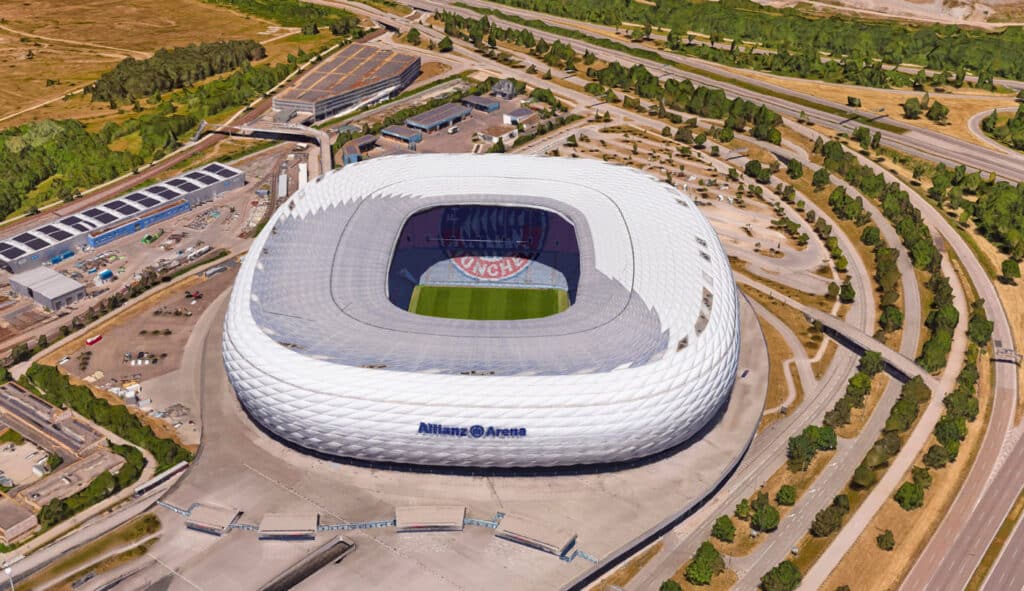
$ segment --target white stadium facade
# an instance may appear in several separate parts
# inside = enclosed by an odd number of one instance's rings
[[[729,401],[739,357],[739,300],[727,258],[713,230],[691,199],[671,186],[631,168],[586,160],[505,155],[437,155],[384,156],[334,171],[308,184],[279,209],[254,243],[239,272],[225,321],[223,353],[228,376],[247,414],[275,436],[313,452],[365,462],[426,467],[491,468],[564,467],[629,463],[676,448],[702,433]],[[472,320],[427,316],[409,312],[407,292],[428,277],[442,285],[511,285],[522,288],[549,284],[568,291],[571,304],[558,314],[521,320]]]

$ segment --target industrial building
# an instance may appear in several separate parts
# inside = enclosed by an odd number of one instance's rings
[[[278,111],[282,118],[290,119],[293,114],[299,112],[311,114],[317,121],[362,105],[376,102],[395,95],[415,80],[420,72],[420,58],[357,43],[348,46],[327,59],[298,81],[273,99],[273,108]]]
[[[226,164],[212,163],[163,182],[154,184],[109,201],[44,224],[14,236],[0,239],[0,268],[12,273],[18,273],[49,263],[54,264],[74,255],[75,249],[87,247],[95,248],[180,214],[209,201],[221,193],[241,187],[245,182],[245,173]]]
[[[461,102],[465,105],[475,109],[489,113],[496,111],[500,108],[500,101],[494,98],[474,95],[469,95],[471,96],[464,97]]]
[[[539,115],[534,111],[528,108],[521,107],[503,115],[503,123],[506,125],[522,125],[528,127],[539,122]]]
[[[369,134],[348,141],[342,147],[342,154],[343,164],[352,164],[357,162],[361,159],[362,154],[370,150],[376,145],[377,137]]]
[[[416,130],[402,125],[391,125],[381,130],[381,135],[388,138],[404,142],[408,144],[409,148],[414,150],[416,146],[422,139],[422,132]]]
[[[50,475],[19,490],[17,494],[18,499],[37,510],[39,510],[53,500],[67,498],[84,489],[97,477],[105,472],[116,474],[125,463],[125,458],[106,450],[98,450],[77,461],[63,465]]]
[[[12,290],[20,295],[28,297],[50,310],[57,310],[85,298],[87,294],[84,285],[50,268],[44,267],[38,267],[23,272],[11,275],[9,279]]]
[[[406,126],[428,132],[429,133],[454,124],[464,119],[469,116],[472,110],[471,108],[460,104],[451,103],[447,103],[409,118],[405,122]]]
[[[500,141],[507,144],[513,140],[518,136],[518,131],[516,127],[507,125],[498,125],[488,127],[477,133],[481,140],[492,144],[496,144]]]
[[[34,513],[19,503],[5,495],[0,495],[0,542],[8,545],[20,541],[35,530],[38,525],[38,521]]]

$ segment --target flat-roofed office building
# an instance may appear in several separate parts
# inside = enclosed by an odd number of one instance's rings
[[[420,72],[420,58],[357,43],[348,46],[325,60],[273,99],[273,108],[281,112],[302,112],[312,114],[315,119],[323,119],[361,105],[375,102],[394,95],[414,81]]]

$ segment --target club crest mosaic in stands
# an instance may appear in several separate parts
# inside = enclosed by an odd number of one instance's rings
[[[548,225],[548,212],[536,209],[493,206],[471,206],[467,207],[448,207],[443,209],[440,243],[446,254],[457,269],[471,278],[486,281],[500,281],[514,277],[528,267],[531,261],[537,258],[545,244]]]

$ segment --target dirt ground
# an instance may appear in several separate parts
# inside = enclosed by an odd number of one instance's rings
[[[793,357],[793,353],[779,332],[771,325],[759,317],[759,322],[768,347],[769,357],[769,371],[767,395],[765,402],[765,409],[771,409],[776,408],[786,401],[789,391],[786,383],[784,362]],[[779,412],[763,415],[758,430],[762,429],[782,416]],[[794,408],[798,405],[793,403]]]
[[[84,0],[73,3],[26,0],[21,2],[4,4],[3,14],[5,21],[0,29],[0,68],[6,82],[0,92],[0,118],[47,100],[58,99],[88,83],[126,57],[144,58],[156,49],[206,41],[247,38],[265,41],[281,32],[276,25],[196,0],[179,0],[170,11],[167,4],[158,0],[137,0],[127,4],[110,0]],[[75,111],[89,106],[87,101],[71,105],[71,109],[63,111],[64,102],[59,101],[41,113],[47,117],[74,116]],[[4,126],[25,120],[19,118],[3,121]]]

